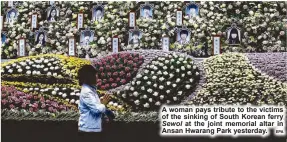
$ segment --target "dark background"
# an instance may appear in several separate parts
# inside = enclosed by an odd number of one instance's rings
[[[209,142],[250,142],[286,142],[286,138],[282,137],[275,137],[271,135],[265,138],[257,137],[243,137],[237,138],[225,137],[211,138],[189,137],[163,137],[165,138],[159,136],[159,127],[158,123],[146,122],[134,122],[130,123],[120,122],[109,122],[103,126],[105,141],[112,142],[138,142],[142,141],[149,142]],[[78,132],[77,121],[63,121],[59,122],[55,121],[24,121],[6,120],[2,120],[1,123],[2,127],[1,134],[2,138],[1,142],[59,142],[67,142],[78,141],[85,142],[81,140],[78,140],[79,134]],[[96,138],[92,138],[94,142],[100,142]]]

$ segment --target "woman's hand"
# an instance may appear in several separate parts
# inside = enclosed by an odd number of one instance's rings
[[[102,103],[105,105],[107,105],[110,99],[110,98],[109,94],[105,94],[102,100]]]

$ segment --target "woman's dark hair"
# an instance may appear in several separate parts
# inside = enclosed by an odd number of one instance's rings
[[[137,35],[138,35],[139,37],[140,33],[139,31],[134,31],[133,33],[132,31],[132,36]]]
[[[184,30],[182,30],[181,32],[180,30],[180,35],[184,34],[188,35],[188,31]]]
[[[91,32],[89,31],[85,31],[84,33],[84,37],[89,36],[90,37],[91,36]]]
[[[235,28],[231,29],[229,36],[229,42],[231,45],[233,39],[235,42],[236,43],[240,43],[239,35],[239,31]],[[237,37],[234,39],[232,38],[232,34],[237,34]]]
[[[54,17],[56,21],[57,19],[57,12],[56,8],[52,8],[50,11],[48,18],[48,20],[50,20],[52,16],[53,15],[51,15],[54,10],[55,10],[56,14]]]
[[[101,10],[100,11],[102,12],[103,11],[102,7],[98,7],[94,9],[96,10],[95,11]]]
[[[95,85],[96,83],[96,73],[97,73],[95,68],[91,65],[85,65],[81,67],[78,72],[78,78],[79,84],[80,86],[84,84],[91,85]]]
[[[43,45],[45,45],[45,34],[42,32],[40,32],[37,37],[36,44],[38,44],[40,39],[38,38],[42,35],[43,35],[42,44]]]
[[[152,8],[149,6],[144,6],[143,9],[147,9],[150,10]]]

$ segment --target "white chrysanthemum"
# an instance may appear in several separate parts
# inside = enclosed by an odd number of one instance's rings
[[[158,92],[154,92],[153,95],[154,96],[158,96]]]
[[[140,78],[143,76],[140,74],[139,74],[135,77]]]
[[[156,72],[153,71],[152,70],[150,74],[152,75]]]
[[[160,81],[164,81],[166,79],[164,77],[160,77],[159,79]]]
[[[162,104],[158,101],[154,104],[158,106]]]
[[[178,85],[176,84],[172,84],[172,88],[173,86],[174,88]]]
[[[114,104],[111,100],[108,104],[112,106]]]
[[[185,64],[187,64],[187,61],[185,60],[182,62]]]
[[[178,91],[177,95],[181,96],[182,95],[182,91]]]
[[[146,99],[147,97],[147,95],[143,95],[143,98]]]
[[[159,88],[160,89],[162,90],[164,87],[163,85],[160,85]]]
[[[133,91],[134,91],[134,87],[130,87],[130,90]]]
[[[44,71],[48,71],[48,68],[44,68]]]
[[[187,69],[191,69],[191,65],[187,65],[187,67],[186,65]]]
[[[193,73],[190,71],[188,71],[187,74],[190,75]]]
[[[180,80],[182,79],[178,78],[176,79],[176,83],[180,82]]]
[[[56,95],[56,91],[52,91],[52,95]]]
[[[113,106],[116,107],[118,106],[118,103],[114,103]]]
[[[141,84],[141,81],[137,81],[136,84],[139,85]]]
[[[149,73],[149,70],[145,69],[147,70],[144,70],[144,73],[147,73],[145,74]]]
[[[140,102],[141,101],[137,100],[133,102],[137,105],[141,104],[140,103]]]
[[[173,64],[171,67],[170,65],[170,69],[174,69],[174,68]]]
[[[157,72],[158,75],[162,75],[162,72],[160,71]]]
[[[155,84],[152,86],[156,88],[157,86],[157,84]]]
[[[164,97],[163,95],[160,95],[160,98],[161,100],[165,98]]]
[[[131,88],[129,86],[124,86],[126,87],[123,89],[128,90]]]
[[[181,73],[181,77],[185,77],[185,76],[184,72],[182,75]]]
[[[190,89],[191,85],[185,85],[186,90],[187,89]]]
[[[170,90],[167,90],[166,93],[169,94],[170,92]]]
[[[169,68],[166,66],[164,66],[163,69],[166,70]]]
[[[196,66],[193,66],[193,69],[196,69]]]
[[[197,77],[199,74],[197,71],[196,73]]]
[[[145,75],[143,79],[146,80],[149,78],[146,76]]]
[[[76,99],[75,104],[79,104],[79,100],[77,100]]]
[[[168,104],[172,101],[168,100],[166,101],[167,103]]]
[[[176,64],[180,64],[180,61],[177,61]]]
[[[165,60],[165,64],[168,64],[169,62],[169,60]]]
[[[71,98],[70,103],[74,103],[75,101],[76,100],[72,99]]]
[[[14,63],[11,65],[14,67],[17,65]]]
[[[177,97],[173,97],[173,100],[176,101],[177,101]]]
[[[126,98],[126,94],[122,94],[122,97],[125,98]]]
[[[157,76],[153,76],[152,79],[155,79],[153,80],[157,79]]]
[[[76,96],[80,96],[80,93],[76,93]]]
[[[62,95],[63,98],[66,98],[67,96],[66,92],[65,94],[64,92]]]
[[[180,69],[176,69],[176,72],[179,73],[180,71]]]
[[[57,73],[53,73],[53,76],[57,77]]]
[[[144,92],[145,88],[144,85],[143,87],[142,85],[141,90],[143,90]]]
[[[150,108],[149,103],[145,103],[144,106],[145,108],[149,108],[149,106]]]
[[[192,77],[189,81],[192,83],[193,81]]]
[[[133,85],[135,85],[135,82],[133,81],[130,83]]]

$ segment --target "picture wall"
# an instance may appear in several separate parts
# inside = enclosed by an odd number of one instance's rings
[[[282,52],[286,51],[286,31],[287,27],[286,2],[142,2],[138,1],[130,2],[106,2],[102,1],[72,2],[54,1],[36,2],[32,1],[28,2],[9,2],[1,1],[1,53],[1,58],[6,59],[50,53],[57,54],[74,56],[82,58],[87,57],[99,57],[104,56],[112,52],[141,49],[154,49],[176,51],[184,52],[195,57],[207,57],[215,54],[215,47],[220,49],[220,53],[229,52]],[[214,37],[219,40],[216,47],[213,41]],[[112,45],[117,45],[115,49]],[[162,40],[167,38],[170,40]]]

